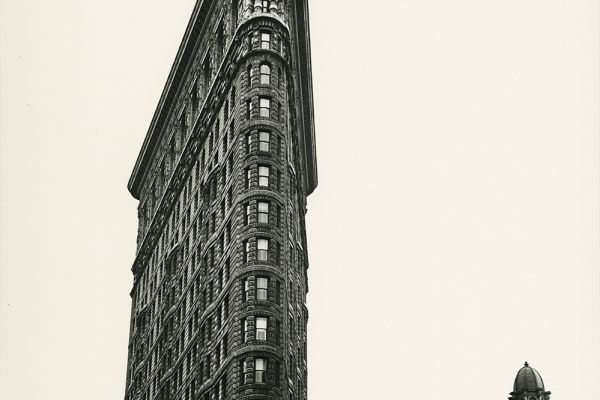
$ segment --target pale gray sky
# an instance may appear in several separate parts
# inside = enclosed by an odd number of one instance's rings
[[[310,1],[316,124],[320,185],[309,200],[308,231],[310,249],[309,400],[505,398],[516,373],[526,359],[540,371],[555,399],[594,398],[600,378],[600,179],[599,5],[593,0],[496,0]],[[2,310],[2,369],[1,396],[3,400],[109,400],[123,397],[129,325],[131,272],[136,237],[136,203],[125,187],[195,0],[61,0],[0,0],[0,117]]]

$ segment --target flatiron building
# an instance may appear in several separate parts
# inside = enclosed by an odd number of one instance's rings
[[[137,250],[132,269],[134,277],[125,400],[307,399],[306,328],[308,316],[306,305],[308,260],[305,226],[306,198],[317,186],[308,13],[307,0],[198,0],[195,6],[127,187],[139,202]]]

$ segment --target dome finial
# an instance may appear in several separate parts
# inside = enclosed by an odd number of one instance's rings
[[[529,363],[526,361],[524,365],[525,367],[529,367]]]

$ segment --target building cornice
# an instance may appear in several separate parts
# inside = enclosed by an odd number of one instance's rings
[[[308,0],[297,0],[292,2],[295,6],[294,31],[296,40],[295,42],[295,63],[298,63],[293,67],[298,69],[298,84],[297,89],[300,94],[300,102],[301,130],[303,134],[304,163],[305,169],[306,195],[310,195],[316,187],[318,182],[314,120],[314,110],[312,77],[309,19]]]

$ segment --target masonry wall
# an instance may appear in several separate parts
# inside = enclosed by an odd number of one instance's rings
[[[290,3],[243,1],[236,6],[228,1],[213,1],[195,50],[152,163],[144,179],[139,211],[138,251],[133,269],[132,309],[126,394],[126,400],[175,399],[305,399],[307,378],[306,363],[306,280],[307,258],[304,217],[306,203],[294,104],[293,67],[290,32],[287,25]]]

